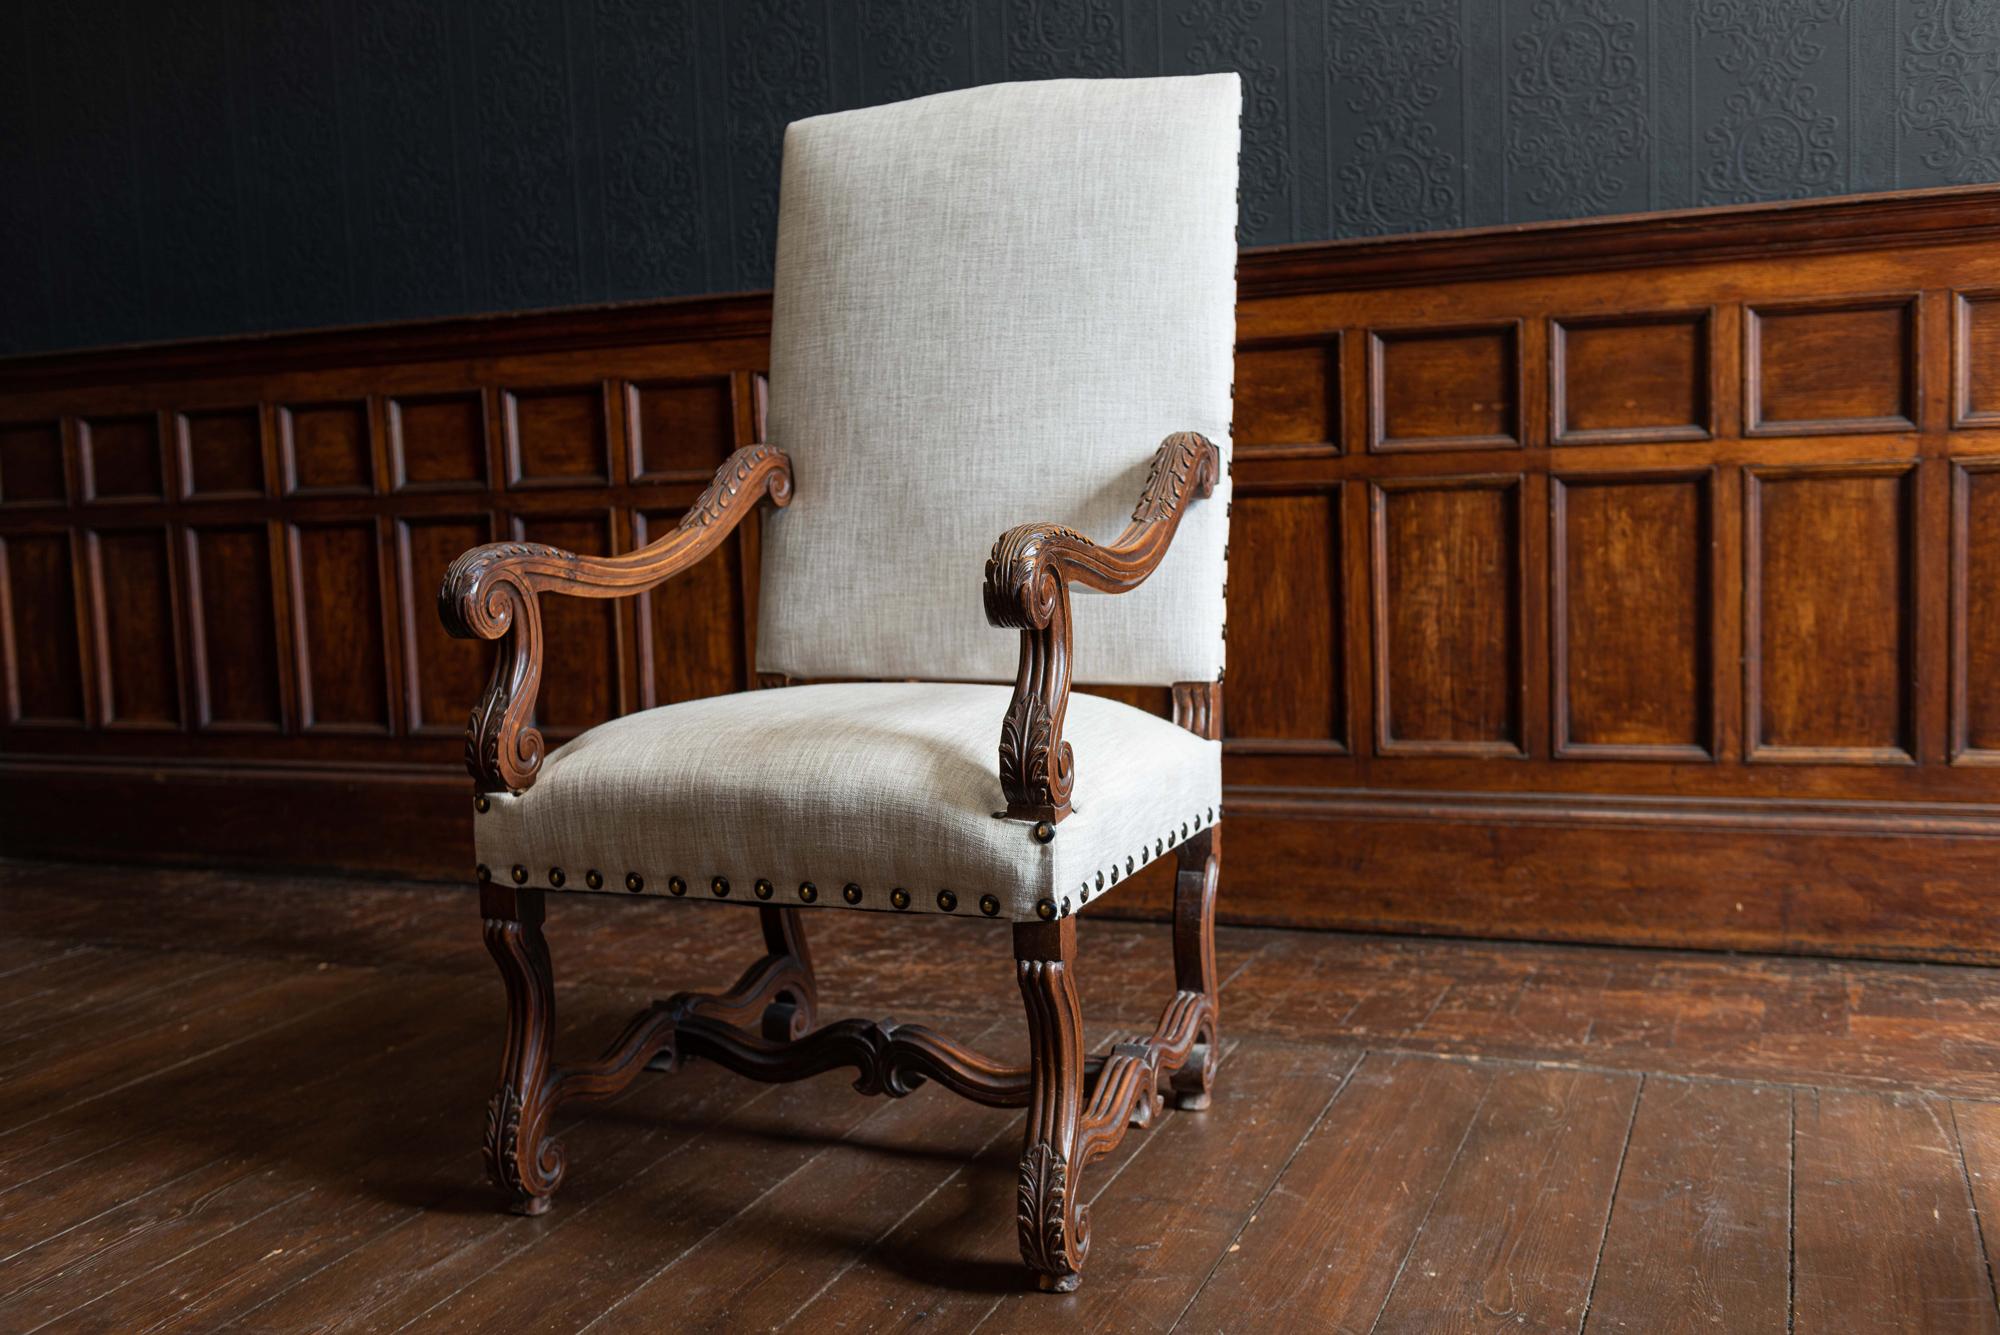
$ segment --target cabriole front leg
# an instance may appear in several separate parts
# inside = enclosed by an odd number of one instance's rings
[[[543,933],[544,901],[542,892],[487,881],[480,886],[485,941],[500,970],[506,991],[508,1019],[499,1083],[486,1111],[485,1154],[492,1178],[508,1195],[511,1210],[535,1216],[545,1212],[566,1168],[562,1147],[547,1133],[557,1099],[557,1079],[553,1061],[554,1005],[551,962]]]
[[[1076,937],[1073,917],[1047,923],[1018,923],[1013,927],[1017,974],[1025,1005],[1030,1037],[1030,1099],[1020,1171],[1018,1221],[1021,1254],[1045,1291],[1067,1292],[1077,1288],[1089,1243],[1087,1212],[1079,1192],[1085,1066],[1080,1008],[1072,972]]]

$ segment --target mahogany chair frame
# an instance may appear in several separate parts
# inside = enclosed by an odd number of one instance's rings
[[[1013,951],[1031,1039],[1027,1066],[1002,1065],[925,1026],[849,1019],[817,1024],[818,994],[799,909],[758,905],[766,953],[724,994],[678,993],[639,1012],[597,1060],[572,1066],[555,1061],[553,967],[542,929],[545,891],[478,875],[485,939],[506,985],[508,1016],[499,1083],[487,1109],[485,1150],[491,1174],[517,1213],[541,1214],[564,1177],[566,1155],[551,1131],[557,1107],[612,1099],[645,1070],[671,1070],[698,1056],[760,1081],[783,1082],[851,1066],[857,1092],[901,1097],[928,1080],[984,1105],[1028,1108],[1020,1170],[1018,1222],[1022,1256],[1045,1290],[1069,1291],[1078,1285],[1091,1237],[1078,1177],[1090,1161],[1116,1147],[1129,1127],[1148,1127],[1170,1098],[1183,1110],[1207,1108],[1219,1060],[1219,1002],[1212,933],[1221,852],[1220,825],[1209,825],[1178,845],[1172,935],[1177,986],[1152,1034],[1117,1043],[1104,1056],[1086,1056],[1075,980],[1076,924],[1069,915],[1013,924]],[[791,460],[780,450],[760,443],[736,451],[673,533],[624,557],[588,557],[529,542],[488,544],[453,562],[439,595],[440,617],[452,635],[500,641],[492,677],[466,728],[466,754],[477,802],[533,785],[545,751],[531,717],[544,654],[538,596],[619,597],[643,593],[709,555],[761,503],[783,508],[792,498]],[[986,566],[984,600],[990,622],[1021,631],[1020,667],[997,750],[1007,815],[1053,830],[1069,813],[1075,765],[1062,733],[1070,686],[1072,584],[1118,593],[1137,587],[1160,563],[1189,504],[1212,493],[1222,462],[1214,444],[1191,432],[1163,441],[1128,529],[1104,546],[1058,524],[1024,524],[1001,535]],[[1206,738],[1220,737],[1221,682],[1175,684],[1174,721]]]

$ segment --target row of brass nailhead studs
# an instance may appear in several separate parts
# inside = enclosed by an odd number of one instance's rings
[[[935,897],[939,908],[946,913],[954,912],[958,904],[958,896],[951,889],[940,889]],[[757,878],[752,891],[759,900],[768,901],[775,896],[775,887],[769,879]],[[913,902],[909,892],[900,886],[891,890],[890,901],[897,910],[907,910]],[[997,916],[1000,904],[996,896],[987,893],[978,900],[980,911],[987,917]],[[818,900],[818,889],[812,881],[800,883],[797,893],[801,903],[812,904]],[[865,896],[859,884],[849,883],[843,887],[842,896],[849,905],[859,905]],[[726,877],[718,875],[711,880],[711,891],[717,899],[729,897],[730,885]],[[668,879],[668,891],[675,897],[685,897],[688,882],[676,874]],[[638,872],[627,873],[624,884],[629,892],[640,893],[644,887],[644,879]],[[551,867],[548,873],[549,885],[560,890],[566,882],[566,875],[561,867]],[[515,864],[509,873],[515,885],[525,884],[530,874],[524,865]],[[586,872],[585,881],[590,890],[602,889],[602,874],[593,868]],[[491,879],[490,869],[484,864],[476,866],[476,878],[483,883]]]

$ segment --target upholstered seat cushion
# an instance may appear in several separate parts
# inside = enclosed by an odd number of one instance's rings
[[[997,750],[1009,687],[938,683],[856,683],[801,686],[716,697],[648,710],[595,727],[547,756],[534,787],[518,795],[494,795],[475,823],[479,860],[494,875],[544,887],[753,901],[765,880],[776,903],[1028,919],[1073,912],[1220,816],[1220,745],[1130,706],[1084,693],[1071,696],[1065,732],[1076,764],[1075,811],[1044,845],[1028,823],[995,818],[1006,805],[997,775]]]

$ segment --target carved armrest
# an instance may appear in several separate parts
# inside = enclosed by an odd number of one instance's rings
[[[1070,814],[1074,775],[1071,749],[1061,736],[1071,682],[1070,584],[1077,583],[1108,593],[1123,593],[1140,585],[1164,559],[1184,511],[1193,500],[1211,495],[1221,468],[1219,449],[1200,434],[1185,432],[1168,436],[1154,456],[1148,481],[1128,527],[1112,543],[1103,546],[1059,524],[1027,524],[1010,529],[997,540],[985,569],[985,612],[993,626],[1021,629],[1021,657],[1014,694],[1002,726],[999,769],[1009,817],[1056,824]]]
[[[466,732],[466,763],[479,793],[526,790],[533,782],[545,752],[540,731],[527,725],[537,694],[544,651],[537,594],[548,593],[591,598],[615,598],[644,592],[707,557],[763,498],[782,508],[792,496],[791,463],[785,452],[761,443],[736,450],[673,532],[637,551],[615,557],[584,556],[541,544],[518,542],[488,544],[464,553],[449,567],[438,597],[439,617],[452,637],[500,640],[492,677],[479,703],[473,708]]]

